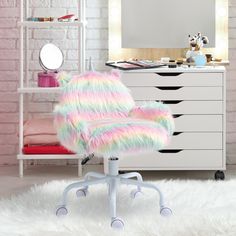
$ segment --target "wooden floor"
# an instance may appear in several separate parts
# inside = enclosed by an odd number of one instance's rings
[[[10,197],[12,195],[18,194],[23,192],[27,190],[32,186],[36,184],[42,184],[51,180],[70,179],[78,180],[77,173],[77,167],[71,166],[30,166],[25,172],[24,178],[18,178],[18,166],[0,166],[0,198]],[[181,179],[185,180],[188,179],[205,180],[214,179],[214,171],[144,171],[140,172],[143,176],[144,180],[152,181],[156,180],[165,179]],[[227,170],[225,171],[226,177],[225,181],[232,179],[236,179],[236,165],[227,166]],[[83,174],[89,171],[94,171],[103,172],[103,165],[86,165],[83,170]]]

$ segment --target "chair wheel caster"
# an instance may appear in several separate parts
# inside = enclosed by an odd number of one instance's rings
[[[56,216],[60,217],[64,216],[68,214],[68,211],[66,207],[64,206],[59,206],[56,210]]]
[[[225,175],[223,171],[219,171],[219,170],[215,172],[215,177],[214,175],[215,179],[216,180],[224,180],[225,179]]]
[[[111,226],[113,229],[117,229],[120,230],[124,228],[124,223],[122,219],[118,218],[114,218],[111,222]]]
[[[168,217],[172,215],[172,210],[170,208],[166,207],[161,207],[160,211],[160,215],[164,217]]]
[[[131,191],[130,196],[132,199],[136,199],[134,198],[139,197],[142,195],[142,192],[140,191],[141,190],[135,189]]]
[[[76,195],[78,198],[82,197],[86,197],[88,194],[88,188],[81,188],[83,189],[79,189],[76,191]]]

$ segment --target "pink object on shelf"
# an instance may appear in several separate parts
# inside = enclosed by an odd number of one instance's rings
[[[24,134],[24,138],[25,136],[34,135],[39,135],[43,134],[56,135],[57,133],[55,128],[53,124],[53,117],[46,117],[44,118],[35,118],[27,120],[24,124],[24,128],[23,130]]]
[[[56,78],[57,74],[56,72],[39,72],[38,75],[38,87],[57,87],[59,86],[58,82]]]
[[[53,145],[57,144],[58,146],[59,142],[59,139],[58,141],[57,135],[41,134],[37,135],[29,135],[24,137],[24,145]]]
[[[44,144],[45,145],[49,145],[58,144],[59,142],[57,138],[57,134],[53,124],[53,118],[51,117],[43,118],[35,118],[28,120],[24,123],[24,127],[23,131],[24,137],[24,144],[35,145],[40,145]]]
[[[64,147],[60,145],[54,145],[46,146],[48,145],[42,146],[33,146],[25,145],[22,150],[23,153],[26,154],[32,154],[30,155],[37,154],[72,154],[74,153],[68,150]]]

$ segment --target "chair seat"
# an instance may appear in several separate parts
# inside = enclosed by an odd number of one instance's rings
[[[159,124],[150,120],[131,118],[118,118],[116,119],[107,119],[94,121],[90,121],[88,124],[89,132],[88,149],[90,153],[94,153],[100,155],[104,157],[119,156],[120,154],[124,155],[128,155],[142,152],[146,152],[152,150],[158,150],[165,146],[168,141],[169,136],[166,130]]]

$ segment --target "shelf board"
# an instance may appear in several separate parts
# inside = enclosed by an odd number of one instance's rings
[[[61,87],[25,87],[23,88],[18,88],[18,93],[59,93],[63,90],[62,89]]]
[[[24,21],[22,22],[18,22],[19,27],[20,26],[29,27],[40,27],[38,28],[42,27],[59,26],[57,27],[63,26],[61,27],[68,26],[78,26],[80,27],[85,25],[86,23],[87,22],[82,22],[78,21],[72,22],[42,22],[28,21]]]
[[[54,159],[80,159],[83,157],[75,154],[34,154],[36,155],[28,154],[29,155],[25,154],[18,154],[17,157],[18,160],[31,160],[38,159],[45,160],[49,159],[47,160]]]

